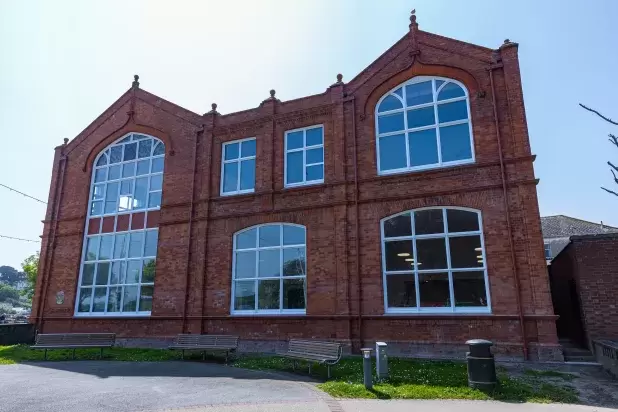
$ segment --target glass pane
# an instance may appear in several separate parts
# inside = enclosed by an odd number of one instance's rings
[[[306,169],[306,179],[305,179],[307,182],[312,181],[323,180],[323,164],[318,165],[307,166]]]
[[[459,97],[465,96],[465,92],[461,87],[454,83],[448,83],[440,92],[438,95],[438,100],[444,100]]]
[[[141,209],[146,207],[146,203],[148,188],[148,177],[140,178],[135,180],[135,190],[133,202],[133,209]]]
[[[294,183],[298,183],[303,181],[303,153],[302,151],[287,153],[286,176],[286,182],[289,184]]]
[[[128,256],[131,258],[140,257],[142,256],[142,245],[144,232],[140,231],[141,232],[134,232],[130,233],[130,239]]]
[[[115,239],[114,252],[113,256],[115,260],[116,259],[126,258],[127,254],[127,248],[128,234],[117,234]]]
[[[145,243],[144,256],[156,256],[157,252],[158,230],[149,230],[145,232]]]
[[[114,235],[107,235],[101,237],[98,260],[107,260],[111,259],[112,253],[112,248]]]
[[[224,164],[223,179],[224,179],[223,184],[223,192],[232,192],[238,190],[238,162],[233,162]]]
[[[123,195],[128,195],[132,194],[133,190],[133,180],[124,180],[126,181],[121,181],[120,194]]]
[[[110,285],[121,284],[125,283],[126,265],[126,261],[115,261],[112,263],[111,274]]]
[[[440,233],[444,233],[443,209],[428,209],[414,212],[415,224],[415,235]]]
[[[81,288],[80,291],[79,303],[78,308],[78,312],[88,312],[90,311],[90,307],[92,296],[92,288]]]
[[[393,91],[393,93],[403,98],[403,88],[401,87]]]
[[[162,184],[163,176],[162,174],[159,174],[151,176],[150,183],[150,191],[162,190]]]
[[[148,207],[151,208],[155,207],[159,207],[161,204],[161,192],[151,192],[150,194]]]
[[[101,201],[95,201],[97,202],[93,202],[91,206],[91,213],[90,211],[91,216],[95,216],[103,214],[102,213],[103,206],[103,202]]]
[[[155,276],[156,272],[156,259],[145,259],[143,262],[141,283],[154,283]]]
[[[159,158],[152,159],[152,168],[151,172],[153,173],[162,172],[164,167],[164,159],[163,157],[159,157]]]
[[[130,284],[139,283],[140,270],[142,265],[142,260],[128,260],[127,263],[127,268],[126,279],[125,283]]]
[[[164,144],[162,142],[158,142],[155,146],[154,150],[153,151],[153,156],[159,155],[163,155],[165,150]]]
[[[310,146],[322,144],[323,142],[323,128],[321,127],[316,127],[318,128],[314,128],[306,130],[306,146]]]
[[[107,308],[107,312],[121,312],[121,303],[122,287],[111,287],[109,290],[109,294]]]
[[[109,180],[115,180],[120,178],[121,172],[121,165],[114,165],[109,168],[109,177],[108,175]]]
[[[280,244],[280,225],[267,225],[259,227],[259,247],[277,246],[281,245]]]
[[[120,195],[118,205],[118,211],[120,212],[129,211],[133,201],[131,196],[129,195]]]
[[[106,196],[105,209],[105,213],[111,213],[116,211],[116,205],[118,198],[119,182],[107,183]]]
[[[128,135],[130,136],[127,136],[118,142],[119,143],[123,143],[130,142],[132,139],[132,135]]]
[[[245,160],[241,162],[240,185],[240,190],[247,190],[254,189],[255,185],[255,158],[250,160]]]
[[[96,185],[94,186],[92,199],[95,200],[102,200],[104,197],[104,193],[105,185],[103,184],[99,184],[101,185]]]
[[[122,157],[122,146],[112,146],[110,150],[110,163],[112,164],[120,162]]]
[[[439,160],[438,157],[438,151],[437,144],[436,129],[430,129],[417,132],[412,132],[408,134],[410,155],[410,164],[412,167],[417,166],[433,164],[437,164]]]
[[[148,160],[142,160],[137,163],[137,170],[136,175],[144,175],[149,173],[150,171],[150,160],[146,159]]]
[[[404,213],[406,214],[399,215],[384,221],[384,236],[387,237],[412,236],[411,222],[411,218],[410,213]]]
[[[238,281],[235,283],[234,304],[234,310],[255,310],[255,281]]]
[[[454,209],[446,209],[447,217],[448,229],[449,233],[462,232],[475,231],[479,231],[479,222],[478,213],[469,211]]]
[[[403,105],[400,99],[392,95],[388,95],[380,104],[378,110],[378,112],[383,112],[391,110],[399,109],[403,108]]]
[[[416,298],[415,279],[414,274],[400,274],[392,275],[386,275],[387,286],[386,284],[387,292],[387,297],[388,307],[416,307]]]
[[[110,262],[102,262],[97,264],[97,269],[95,285],[107,285],[109,276],[110,266],[111,266]]]
[[[95,268],[95,264],[84,264],[82,275],[81,284],[81,286],[89,286],[93,284]]]
[[[440,123],[466,119],[468,118],[467,103],[464,99],[460,101],[438,105],[438,117]]]
[[[305,309],[305,294],[304,279],[283,279],[283,309]]]
[[[107,156],[106,154],[102,154],[99,158],[97,162],[96,161],[96,166],[102,166],[107,165]]]
[[[93,303],[92,312],[104,312],[105,310],[105,306],[107,294],[107,287],[100,287],[94,289],[94,299]]]
[[[97,258],[97,254],[99,246],[99,243],[100,237],[96,236],[98,237],[91,237],[87,238],[87,247],[85,259],[87,261],[92,260],[96,260]]]
[[[283,276],[306,276],[306,269],[305,248],[303,247],[301,248],[287,248],[283,249]]]
[[[131,143],[124,146],[124,152],[123,161],[125,161],[132,160],[136,158],[136,152],[137,146],[136,148],[137,143]]]
[[[134,162],[129,162],[131,163],[126,163],[122,165],[122,177],[124,178],[131,177],[135,175],[135,171],[136,163]]]
[[[442,155],[442,161],[444,162],[472,159],[469,126],[467,122],[462,124],[440,128],[441,151]]]
[[[380,170],[390,170],[403,168],[407,167],[407,162],[405,138],[404,134],[384,137],[379,137],[379,148]]]
[[[258,282],[258,309],[280,309],[280,280],[263,280]]]
[[[487,300],[485,284],[484,271],[473,271],[471,272],[453,272],[453,286],[454,290],[455,306],[474,307],[483,306],[487,306]]]
[[[252,278],[256,277],[256,251],[248,251],[246,252],[236,252],[235,271],[236,271],[235,276],[236,279],[247,278]]]
[[[484,266],[483,261],[484,259],[481,244],[480,236],[467,236],[463,237],[453,237],[449,238],[450,255],[452,268],[463,268],[482,267]]]
[[[419,284],[420,306],[423,307],[451,307],[448,273],[440,273],[422,274],[419,274]]]
[[[141,289],[139,307],[139,312],[148,311],[152,311],[152,305],[154,286],[142,286]]]
[[[135,312],[137,309],[137,298],[138,286],[125,286],[124,289],[123,312]]]
[[[406,95],[406,101],[408,106],[413,106],[421,104],[428,103],[433,101],[433,97],[432,82],[427,80],[426,82],[418,83],[407,85],[405,89]]]
[[[435,239],[416,239],[417,257],[418,270],[435,269],[440,269],[447,268],[447,264],[445,242],[445,238],[439,238]]]
[[[404,113],[400,112],[395,114],[382,115],[378,116],[378,130],[380,134],[385,133],[399,131],[404,129]]]
[[[290,225],[283,225],[283,245],[296,245],[305,244],[305,230],[303,227]]]
[[[138,156],[138,158],[143,158],[148,157],[151,155],[152,145],[152,140],[150,139],[146,139],[139,141]]]
[[[384,252],[386,267],[386,271],[390,271],[413,270],[413,262],[408,259],[413,259],[412,240],[403,240],[401,241],[389,241],[384,243]]]
[[[258,266],[259,272],[259,277],[281,277],[281,272],[280,249],[275,249],[273,250],[263,250],[259,251],[259,259]]]
[[[435,80],[435,84],[436,92],[444,82],[443,80]]]
[[[95,172],[95,177],[94,181],[97,182],[101,182],[106,180],[106,176],[107,168],[103,168],[99,169],[96,169]]]
[[[434,106],[413,110],[408,110],[407,115],[408,129],[413,128],[431,125],[435,125],[435,119]]]
[[[239,156],[239,143],[232,143],[230,144],[226,144],[224,147],[224,159],[226,160],[230,160],[237,159]]]
[[[241,157],[255,156],[256,154],[256,141],[257,140],[253,139],[252,140],[248,140],[241,143]]]
[[[303,135],[303,131],[297,131],[295,132],[287,133],[286,136],[286,140],[287,144],[286,149],[288,150],[301,148],[304,146]]]
[[[306,164],[322,163],[324,160],[323,151],[324,151],[323,147],[322,147],[314,149],[310,149],[306,151]]]
[[[257,246],[256,239],[257,233],[257,229],[255,228],[237,234],[236,239],[236,248],[239,249],[255,248]]]

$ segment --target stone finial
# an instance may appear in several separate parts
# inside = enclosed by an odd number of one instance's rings
[[[211,111],[208,112],[208,114],[218,114],[217,110],[215,109],[217,109],[217,105],[216,103],[212,103],[211,106]]]
[[[270,97],[271,99],[275,99],[275,97],[276,91],[273,89],[271,89],[270,92]]]
[[[418,28],[418,24],[416,20],[417,18],[415,9],[414,8],[411,12],[410,19],[410,24],[409,26],[412,31],[413,28],[416,29]]]
[[[134,81],[132,83],[132,87],[135,88],[139,88],[139,75],[135,74],[137,75],[134,75]]]
[[[64,138],[63,141],[64,143],[62,144],[67,145],[69,141],[69,140],[68,138]]]
[[[506,38],[508,39],[505,39],[503,43],[505,44],[509,44],[510,43],[510,39]]]
[[[336,77],[337,79],[337,83],[342,83],[342,81],[343,77],[341,73],[339,73],[339,75],[338,73]]]

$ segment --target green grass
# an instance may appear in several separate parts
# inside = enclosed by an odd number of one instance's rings
[[[569,373],[551,370],[541,370],[525,369],[523,374],[533,377],[544,377],[561,378],[567,381],[571,381],[577,377],[576,375]]]

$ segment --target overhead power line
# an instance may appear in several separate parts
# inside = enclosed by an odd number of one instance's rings
[[[40,243],[40,240],[36,240],[26,239],[14,237],[4,235],[0,235],[0,238],[4,238],[14,240],[24,241],[29,242]]]
[[[41,203],[46,204],[48,204],[46,202],[35,197],[31,196],[27,194],[17,190],[13,188],[0,183],[0,187],[1,186],[9,190],[17,193]]]

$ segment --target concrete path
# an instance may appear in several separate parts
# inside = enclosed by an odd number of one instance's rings
[[[431,400],[340,400],[340,406],[344,412],[462,412],[576,412],[611,411],[616,412],[616,409],[603,408],[579,405],[549,404],[535,404],[527,403],[523,404],[488,401]]]

